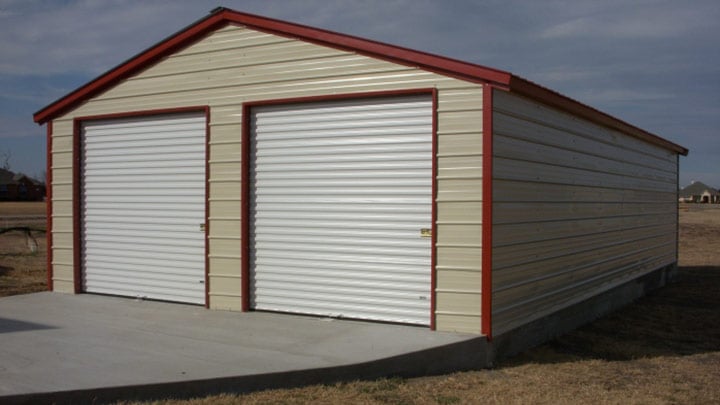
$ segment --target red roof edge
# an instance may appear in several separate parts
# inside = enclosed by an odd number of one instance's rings
[[[665,148],[686,156],[688,153],[688,149],[630,124],[603,112],[556,92],[517,76],[513,76],[509,86],[510,90],[527,97],[541,101],[549,105],[582,117],[601,125],[615,129],[651,143]]]
[[[507,72],[440,56],[330,31],[236,11],[220,7],[212,11],[210,15],[189,26],[137,55],[35,113],[33,117],[35,122],[42,124],[56,117],[116,84],[120,81],[150,66],[163,57],[200,39],[203,35],[228,23],[241,24],[258,30],[301,39],[328,46],[352,51],[407,65],[416,66],[424,69],[474,82],[491,82],[507,86],[512,75]]]
[[[433,54],[335,32],[269,18],[227,10],[226,18],[230,22],[241,24],[258,30],[301,39],[339,49],[355,51],[359,53],[402,64],[419,67],[424,69],[474,82],[490,82],[502,85],[508,85],[512,76],[509,72]]]
[[[205,34],[226,23],[220,14],[214,13],[174,34],[130,59],[124,62],[77,89],[40,110],[33,115],[34,121],[39,124],[45,123],[74,108],[88,99],[106,90],[126,78],[150,66],[163,57],[195,41]]]
[[[221,7],[212,10],[210,15],[174,34],[35,113],[33,118],[36,123],[43,124],[76,107],[90,98],[108,89],[124,79],[145,69],[164,57],[195,42],[211,31],[230,23],[240,24],[262,31],[295,38],[340,49],[352,51],[401,64],[417,67],[437,73],[476,83],[491,83],[583,117],[592,121],[624,132],[684,155],[688,153],[687,149],[560,94],[504,71],[441,56],[321,29],[236,11]]]

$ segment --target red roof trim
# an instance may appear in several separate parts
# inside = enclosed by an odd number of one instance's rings
[[[541,101],[553,106],[578,115],[597,123],[619,130],[684,155],[688,153],[687,149],[640,129],[567,97],[504,71],[436,55],[334,32],[222,8],[218,8],[208,16],[153,46],[44,108],[34,114],[34,121],[43,124],[68,111],[126,78],[145,69],[163,57],[195,42],[211,31],[230,23],[240,24],[262,31],[295,38],[340,49],[347,50],[401,64],[417,67],[440,74],[476,83],[489,83]]]
[[[454,59],[424,52],[325,30],[248,14],[225,10],[223,14],[228,21],[240,24],[263,31],[293,37],[336,48],[355,51],[382,59],[416,67],[474,82],[491,82],[504,85],[508,84],[512,76],[509,72],[499,70]]]
[[[211,15],[166,39],[77,89],[34,114],[34,121],[41,124],[53,119],[84,102],[88,99],[106,90],[126,78],[150,66],[163,57],[198,40],[205,34],[225,24],[224,19],[218,15]]]
[[[549,105],[564,111],[569,112],[587,119],[598,124],[615,129],[646,141],[676,152],[683,155],[688,155],[688,149],[667,140],[609,115],[594,108],[576,101],[566,96],[516,76],[513,76],[510,82],[509,90],[533,99],[539,100]]]

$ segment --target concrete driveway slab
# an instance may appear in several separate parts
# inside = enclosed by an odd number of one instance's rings
[[[243,313],[209,310],[195,306],[84,294],[70,295],[48,292],[0,298],[0,403],[15,403],[110,401],[120,399],[146,399],[203,395],[220,392],[245,392],[261,389],[390,376],[418,376],[487,366],[485,338],[474,335],[437,332],[418,327],[258,312]]]

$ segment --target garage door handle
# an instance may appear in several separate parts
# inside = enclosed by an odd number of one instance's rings
[[[200,231],[204,232],[206,227],[207,226],[203,223],[202,223],[200,224],[199,225]]]

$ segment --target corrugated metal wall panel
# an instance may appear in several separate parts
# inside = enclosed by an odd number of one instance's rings
[[[432,101],[429,96],[415,96],[262,107],[254,108],[252,117],[251,208],[251,306],[260,309],[428,325],[430,320],[430,239],[421,236],[421,228],[431,228],[432,130]]]
[[[53,166],[50,175],[53,202],[52,213],[52,246],[47,248],[53,251],[52,263],[53,269],[53,290],[61,292],[74,292],[73,249],[72,194],[72,126],[62,122],[56,122],[53,126],[52,142],[49,146],[53,155]]]
[[[676,162],[672,152],[576,118],[548,107],[502,91],[495,91],[493,120],[495,134],[493,168],[493,332],[499,334],[599,293],[653,270],[672,263],[676,256]]]
[[[671,163],[675,162],[676,152],[649,144],[639,138],[623,135],[615,130],[599,126],[589,121],[575,117],[567,113],[561,112],[551,107],[543,105],[526,98],[514,97],[512,104],[498,105],[498,110],[506,117],[498,116],[493,122],[499,124],[503,129],[503,121],[510,117],[516,117],[525,122],[526,127],[543,134],[543,140],[547,132],[551,133],[555,130],[559,130],[558,134],[562,137],[569,135],[584,138],[575,140],[581,142],[587,139],[600,141],[613,146],[617,149],[639,152],[644,158],[639,159],[639,164],[653,166],[663,161]],[[528,131],[513,131],[514,135],[521,137],[523,132],[527,135]],[[501,103],[507,99],[503,93]],[[501,128],[499,133],[506,133]],[[587,152],[591,153],[588,147]]]
[[[482,161],[482,133],[479,124],[482,114],[482,86],[360,55],[229,25],[218,30],[110,89],[55,121],[53,137],[62,143],[62,148],[53,150],[53,163],[59,166],[72,167],[72,137],[73,117],[133,111],[205,105],[210,107],[210,144],[209,247],[212,253],[209,259],[210,308],[240,310],[241,300],[235,281],[224,276],[231,273],[237,277],[240,272],[240,259],[233,258],[241,245],[239,225],[233,226],[221,218],[236,217],[241,212],[240,189],[242,102],[295,97],[324,96],[330,94],[428,88],[437,88],[438,116],[438,168],[455,187],[453,191],[444,192],[447,182],[439,183],[437,207],[439,232],[449,221],[474,225],[476,234],[480,232],[480,191],[477,187]],[[437,282],[454,279],[457,270],[469,272],[471,281],[465,288],[480,292],[480,246],[466,244],[437,246]],[[437,303],[436,329],[480,333],[480,307],[475,314],[460,315],[453,300],[439,299]],[[53,203],[72,197],[72,184],[54,187]],[[56,273],[71,281],[66,291],[72,292],[72,261],[65,268],[55,264]],[[61,238],[72,254],[72,220]],[[245,73],[245,68],[252,68],[254,83]],[[295,61],[307,68],[299,72]],[[265,69],[273,74],[261,76]],[[231,250],[232,242],[238,247]]]
[[[439,330],[453,330],[472,333],[480,333],[481,315],[481,276],[482,168],[483,139],[482,132],[482,88],[449,89],[441,92],[438,102],[438,134],[437,221],[437,298],[436,325]]]
[[[204,232],[199,225],[205,223],[205,114],[174,114],[169,115],[86,122],[83,126],[83,209],[83,285],[84,291],[201,304],[205,303]]]
[[[496,201],[513,203],[520,202],[545,202],[570,203],[574,202],[597,203],[605,202],[614,203],[622,202],[641,203],[654,203],[668,201],[676,195],[676,191],[653,191],[628,188],[624,189],[567,184],[555,184],[497,179],[493,181],[494,196]]]

